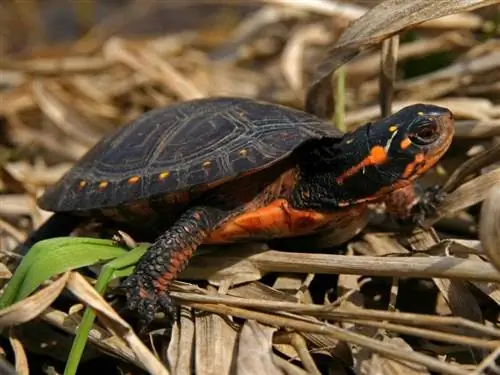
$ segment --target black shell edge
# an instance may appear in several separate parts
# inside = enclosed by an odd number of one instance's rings
[[[95,203],[97,204],[88,204],[88,201],[81,200],[71,200],[77,204],[71,206],[61,207],[57,207],[61,200],[52,199],[60,195],[60,184],[47,188],[43,194],[37,198],[37,205],[43,210],[56,213],[65,213],[72,212],[76,214],[84,214],[91,211],[96,210],[116,207],[122,205],[146,199],[152,199],[192,191],[205,191],[204,187],[208,185],[212,188],[236,179],[247,177],[266,169],[287,158],[295,151],[296,148],[271,162],[237,174],[230,174],[221,179],[213,180],[209,180],[202,184],[193,185],[186,188],[173,191],[158,192],[157,194],[138,194],[132,201],[129,197],[119,200],[111,198],[108,204]],[[150,186],[143,187],[141,191],[151,191],[150,188],[157,185],[156,181],[149,180]],[[93,195],[100,195],[101,193],[94,191]],[[103,196],[110,196],[104,193]],[[56,203],[54,206],[51,201]]]

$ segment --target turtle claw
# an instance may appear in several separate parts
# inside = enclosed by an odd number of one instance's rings
[[[120,287],[125,290],[127,299],[127,308],[132,311],[137,311],[140,321],[140,326],[144,328],[151,324],[157,311],[164,311],[170,318],[173,314],[174,310],[172,301],[164,291],[159,291],[149,282],[144,282],[144,278],[137,274],[129,277],[122,283]]]
[[[444,195],[441,190],[441,187],[437,185],[426,188],[423,192],[422,191],[419,201],[412,209],[412,214],[411,216],[413,224],[422,227],[424,223],[427,218],[432,217],[438,216],[438,208],[439,204],[443,201]]]

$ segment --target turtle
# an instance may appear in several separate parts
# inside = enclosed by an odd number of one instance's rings
[[[172,302],[168,295],[172,282],[186,266],[198,247],[203,244],[222,244],[259,241],[306,236],[322,231],[343,229],[366,214],[370,202],[382,202],[393,193],[411,187],[414,181],[437,162],[449,148],[454,132],[453,116],[449,109],[429,104],[413,104],[389,116],[344,133],[337,130],[332,123],[301,110],[248,98],[228,97],[212,97],[179,102],[144,113],[134,121],[117,129],[97,143],[56,183],[47,189],[37,202],[41,208],[56,213],[26,241],[26,246],[42,239],[69,233],[87,218],[112,221],[146,234],[153,242],[135,267],[135,271],[122,283],[127,299],[127,307],[137,313],[145,325],[149,324],[158,310],[172,311]]]

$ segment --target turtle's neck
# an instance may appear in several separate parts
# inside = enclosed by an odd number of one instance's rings
[[[325,138],[308,142],[301,147],[296,154],[296,158],[298,173],[297,182],[291,197],[292,205],[298,208],[309,208],[329,212],[345,207],[371,196],[373,191],[377,191],[380,184],[378,172],[375,166],[363,167],[361,163],[365,154],[370,152],[365,128],[361,128],[354,132],[347,135],[341,140]]]

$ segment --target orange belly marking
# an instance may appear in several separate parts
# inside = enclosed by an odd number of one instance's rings
[[[333,213],[323,213],[311,210],[299,210],[292,208],[286,200],[282,199],[278,199],[263,207],[245,211],[238,215],[231,218],[215,230],[211,234],[203,243],[210,244],[236,242],[240,241],[263,240],[272,238],[300,236],[313,233],[318,230],[332,226],[339,227],[345,226],[353,220],[364,214],[365,206],[363,204]]]

